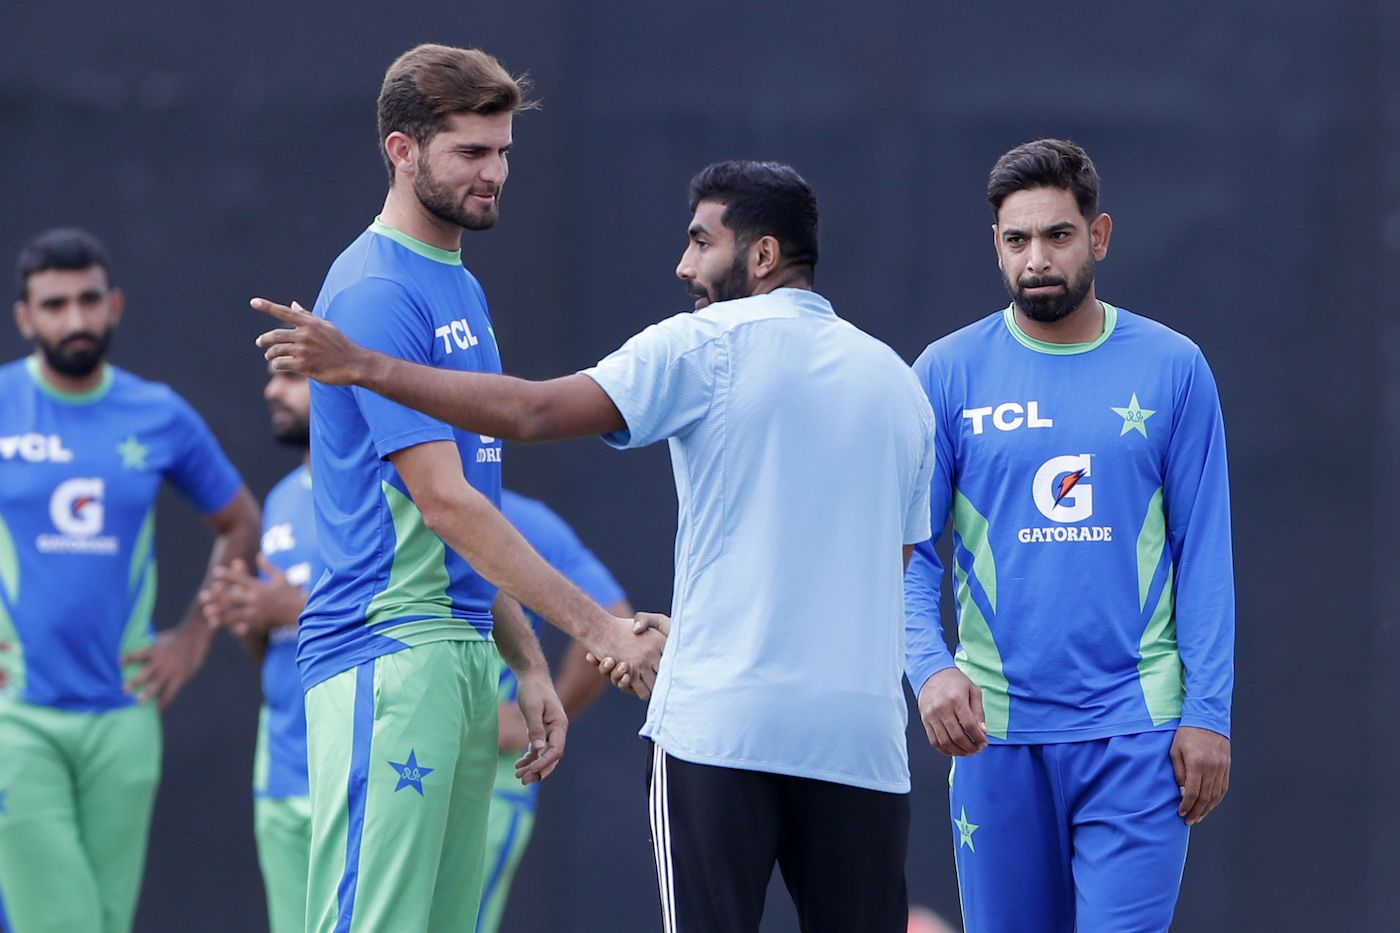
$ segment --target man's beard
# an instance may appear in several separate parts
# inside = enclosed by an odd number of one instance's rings
[[[1072,313],[1082,302],[1093,286],[1095,264],[1092,254],[1080,268],[1072,280],[1067,283],[1064,278],[1057,276],[1025,276],[1014,284],[1003,275],[1004,282],[1018,308],[1031,320],[1046,324],[1055,323]],[[1034,296],[1026,294],[1026,289],[1053,285],[1067,286],[1063,292]]]
[[[752,287],[747,268],[747,249],[737,250],[735,258],[728,271],[720,278],[708,286],[695,282],[687,290],[693,297],[704,298],[711,304],[751,296]]]
[[[49,367],[62,375],[74,378],[84,378],[90,375],[102,364],[112,337],[112,329],[108,328],[99,334],[88,332],[80,332],[68,335],[56,344],[51,344],[40,338],[35,338],[35,342]],[[80,338],[87,338],[92,344],[85,346],[72,346],[73,342]]]
[[[305,449],[309,447],[309,420],[299,416],[289,409],[281,408],[274,408],[274,414],[280,412],[286,415],[284,419],[273,418],[271,422],[273,439],[277,442],[284,445]]]
[[[465,199],[474,192],[470,188],[461,200],[454,201],[452,192],[445,186],[441,185],[432,173],[429,163],[425,159],[420,162],[419,171],[414,181],[414,192],[425,209],[438,218],[468,230],[486,230],[492,228],[498,220],[499,189],[495,189],[496,200],[490,208],[475,212],[467,209]]]

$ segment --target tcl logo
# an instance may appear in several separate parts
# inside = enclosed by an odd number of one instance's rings
[[[462,318],[436,328],[435,336],[443,340],[445,352],[450,355],[454,352],[454,345],[460,349],[466,350],[478,344],[478,339],[472,332],[467,321]]]

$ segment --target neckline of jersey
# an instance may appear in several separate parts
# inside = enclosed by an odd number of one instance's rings
[[[63,403],[76,405],[93,403],[105,396],[111,388],[114,378],[111,366],[104,362],[102,366],[102,374],[97,385],[90,389],[82,391],[73,391],[61,389],[51,384],[44,379],[37,356],[31,355],[25,361],[26,369],[37,388],[54,399]]]
[[[419,255],[433,261],[452,266],[462,266],[461,250],[447,251],[416,239],[384,222],[378,215],[369,227],[372,232],[390,239]]]
[[[1092,351],[1108,340],[1116,327],[1118,310],[1115,306],[1101,300],[1099,302],[1104,312],[1104,324],[1103,331],[1094,341],[1071,344],[1059,344],[1040,340],[1025,333],[1016,322],[1014,310],[1014,302],[1006,307],[1003,312],[1004,320],[1013,337],[1024,346],[1034,351],[1051,355],[1075,355]]]

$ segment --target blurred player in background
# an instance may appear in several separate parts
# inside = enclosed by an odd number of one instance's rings
[[[165,480],[205,516],[214,537],[210,567],[253,557],[258,529],[258,507],[202,419],[166,385],[146,381],[105,362],[110,341],[123,312],[123,295],[112,285],[108,256],[96,238],[80,230],[49,230],[28,243],[18,256],[16,319],[21,334],[36,345],[35,354],[0,368],[0,726],[0,925],[24,932],[129,931],[137,904],[161,759],[161,730],[157,708],[167,705],[204,662],[213,634],[194,602],[178,625],[154,635],[152,621],[156,593],[155,500]]]
[[[482,890],[486,827],[498,749],[497,666],[502,657],[519,677],[518,698],[531,740],[517,773],[531,782],[549,775],[563,751],[566,721],[536,639],[513,596],[594,649],[627,655],[647,682],[654,678],[664,637],[610,616],[539,557],[499,512],[502,444],[484,433],[460,430],[362,389],[312,385],[311,440],[316,533],[327,572],[314,589],[300,621],[297,658],[306,695],[308,758],[312,813],[307,929],[411,933],[473,924]],[[335,260],[324,282],[315,310],[361,342],[397,357],[449,370],[499,373],[500,361],[484,293],[462,264],[461,233],[495,225],[513,141],[513,113],[527,104],[520,83],[485,52],[426,44],[407,51],[388,68],[378,100],[379,135],[390,184],[381,215]]]
[[[647,328],[590,370],[544,382],[429,368],[358,347],[324,320],[258,299],[253,305],[295,326],[259,337],[274,368],[292,368],[327,382],[356,384],[475,432],[528,441],[599,435],[617,448],[669,442],[679,503],[674,607],[668,643],[643,732],[654,744],[649,801],[665,930],[757,931],[773,866],[780,866],[804,931],[905,931],[908,917],[904,870],[909,821],[906,708],[901,681],[903,559],[929,534],[928,491],[933,463],[933,414],[911,371],[892,350],[845,322],[812,286],[818,254],[816,194],[790,165],[737,161],[711,165],[691,179],[689,242],[676,271],[696,301],[695,308]]]
[[[304,695],[296,666],[297,624],[309,591],[324,571],[315,533],[309,458],[310,383],[296,373],[271,373],[265,388],[274,439],[301,452],[301,464],[281,480],[266,497],[257,577],[241,561],[217,570],[211,583],[200,593],[205,618],[244,639],[262,659],[263,706],[260,715],[253,777],[255,836],[267,903],[271,933],[296,933],[305,929],[311,817],[307,770]]]
[[[491,806],[487,840],[486,876],[476,933],[496,933],[514,876],[532,832],[539,784],[523,785],[515,773],[515,762],[528,741],[524,723],[515,700],[517,681],[509,666],[501,665],[499,692],[500,754]],[[503,488],[501,505],[503,514],[542,557],[614,617],[630,617],[634,613],[623,590],[600,560],[581,542],[573,529],[544,503]],[[576,640],[569,645],[555,682],[559,697],[570,722],[583,712],[607,685],[586,658],[586,649]],[[531,613],[530,618],[538,633],[539,618]]]
[[[1221,802],[1229,781],[1234,608],[1227,468],[1222,418],[1213,376],[1198,346],[1162,325],[1096,299],[1094,267],[1107,253],[1113,223],[1099,208],[1099,176],[1085,151],[1063,140],[1040,140],[1013,149],[996,162],[988,183],[997,258],[1013,301],[1007,308],[933,343],[914,365],[938,418],[938,463],[932,487],[932,528],[940,535],[951,514],[960,648],[954,656],[945,647],[937,603],[944,569],[931,541],[919,546],[906,574],[907,669],[931,743],[954,759],[949,794],[961,897],[969,933],[1022,930],[1165,931],[1170,924],[1186,856],[1189,829]]]

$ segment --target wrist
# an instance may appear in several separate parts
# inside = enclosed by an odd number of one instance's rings
[[[351,383],[376,392],[385,384],[385,370],[390,361],[388,357],[357,347],[354,351]]]
[[[552,686],[552,682],[547,664],[542,657],[527,659],[519,669],[514,670],[517,681],[521,684],[533,684],[544,683]]]
[[[185,621],[174,630],[172,634],[187,640],[202,652],[207,652],[214,639],[216,633],[215,629],[206,622],[201,615],[188,616]]]

